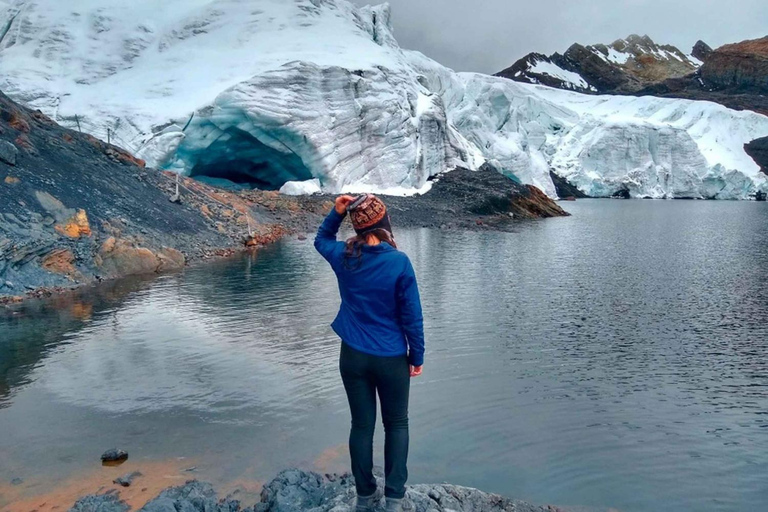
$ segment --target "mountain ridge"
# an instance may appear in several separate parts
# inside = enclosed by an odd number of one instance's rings
[[[673,45],[659,45],[646,35],[631,34],[626,38],[617,40],[609,44],[584,45],[577,43],[572,44],[563,54],[555,53],[549,56],[538,53],[530,53],[495,75],[520,82],[544,85],[591,94],[613,93],[617,94],[634,93],[649,85],[666,79],[683,77],[697,70],[702,62],[692,54],[686,54]],[[700,40],[695,48],[695,54],[704,55],[709,47]]]

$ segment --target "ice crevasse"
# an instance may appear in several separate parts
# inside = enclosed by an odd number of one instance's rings
[[[169,0],[159,3],[149,0],[83,0],[73,3],[54,0],[0,0],[0,89],[13,98],[40,109],[63,124],[106,138],[108,129],[113,140],[147,160],[150,165],[174,170],[209,181],[301,193],[368,190],[408,194],[428,189],[430,177],[457,166],[478,169],[484,162],[556,196],[549,171],[566,178],[588,195],[609,196],[621,191],[635,197],[747,198],[768,187],[766,176],[743,150],[743,143],[768,135],[768,118],[751,112],[736,112],[711,103],[643,97],[589,96],[472,73],[456,73],[417,52],[400,49],[393,35],[388,4],[359,8],[343,0]]]

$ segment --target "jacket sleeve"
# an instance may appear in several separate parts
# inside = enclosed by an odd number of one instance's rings
[[[423,317],[419,292],[414,271],[410,260],[406,260],[406,267],[398,282],[397,295],[401,326],[406,336],[409,349],[408,359],[410,364],[417,366],[422,366],[424,361],[425,343],[423,325]]]
[[[336,212],[334,207],[320,226],[316,235],[314,243],[316,250],[335,268],[337,264],[343,256],[344,243],[336,240],[337,233],[345,216]]]

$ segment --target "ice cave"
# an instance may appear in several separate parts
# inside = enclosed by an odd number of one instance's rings
[[[235,127],[229,127],[204,150],[187,156],[194,159],[189,175],[203,181],[212,181],[224,186],[230,181],[230,186],[246,188],[255,188],[267,190],[277,190],[288,181],[304,181],[313,177],[299,156],[289,151],[281,152],[266,145],[250,134]]]

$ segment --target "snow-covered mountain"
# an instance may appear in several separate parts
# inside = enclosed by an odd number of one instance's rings
[[[112,140],[156,165],[211,179],[224,179],[275,189],[287,182],[306,181],[303,185],[285,187],[310,191],[314,182],[327,191],[368,189],[410,192],[426,188],[429,177],[459,165],[475,170],[488,161],[497,168],[555,196],[550,170],[566,178],[590,195],[608,195],[627,190],[632,196],[745,198],[768,185],[756,165],[743,151],[743,143],[768,134],[768,117],[748,112],[736,112],[711,103],[661,99],[584,95],[477,74],[455,73],[418,53],[400,49],[393,36],[388,5],[358,8],[343,0],[154,0],[0,1],[0,89],[13,98],[40,109],[63,124]]]
[[[650,37],[633,34],[624,39],[620,39],[608,45],[600,44],[583,46],[577,43],[570,46],[564,54],[555,53],[549,56],[538,53],[530,53],[496,75],[520,82],[543,85],[586,93],[633,93],[668,79],[680,78],[696,71],[703,62],[694,55],[704,56],[713,50],[700,40],[688,55],[673,45],[658,45]]]

